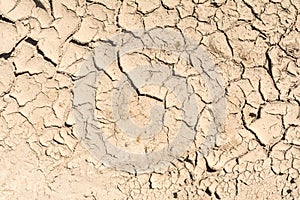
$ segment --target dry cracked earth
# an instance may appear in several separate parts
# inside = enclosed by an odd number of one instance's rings
[[[300,199],[300,13],[300,0],[112,0],[0,0],[0,192],[0,200],[17,199],[175,199]],[[126,72],[140,65],[168,67],[179,77],[184,78],[192,87],[200,109],[195,138],[184,152],[163,169],[140,173],[133,173],[108,166],[89,151],[84,142],[85,138],[75,129],[76,121],[72,107],[75,76],[100,43],[109,43],[112,35],[137,30],[146,30],[155,28],[167,29],[179,32],[189,37],[207,52],[221,78],[226,101],[225,118],[219,133],[215,136],[213,146],[204,154],[201,148],[209,131],[208,124],[215,119],[211,112],[211,101],[205,82],[189,61],[177,55],[158,49],[148,49],[119,56],[109,69],[100,72],[101,80],[97,88],[96,104],[97,118],[110,142],[126,152],[145,153],[156,151],[173,141],[180,126],[182,110],[174,94],[161,85],[149,85],[135,90],[128,103],[128,114],[133,123],[143,127],[151,122],[151,107],[161,104],[166,110],[164,125],[160,133],[151,138],[127,137],[117,125],[111,110],[111,97],[114,91],[119,89],[118,84]]]

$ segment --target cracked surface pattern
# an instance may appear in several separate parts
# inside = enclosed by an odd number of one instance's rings
[[[110,0],[0,0],[0,98],[0,199],[196,199],[300,199],[300,194],[300,35],[300,1],[294,0]],[[94,49],[104,42],[109,43],[112,35],[135,30],[158,28],[171,29],[190,37],[208,53],[222,79],[226,101],[226,115],[222,130],[217,136],[214,145],[207,154],[201,154],[201,145],[206,138],[207,126],[212,119],[209,110],[210,101],[206,85],[190,66],[187,61],[167,52],[146,49],[119,57],[109,70],[101,72],[102,82],[97,89],[96,104],[97,115],[111,141],[117,145],[132,151],[144,150],[151,151],[160,148],[175,137],[168,131],[178,129],[180,114],[176,98],[163,89],[152,86],[141,88],[139,93],[130,99],[129,112],[133,122],[142,126],[151,123],[150,108],[156,105],[165,103],[169,109],[166,118],[168,130],[163,129],[163,133],[149,142],[139,137],[131,140],[122,135],[111,115],[108,100],[123,73],[138,65],[146,65],[158,63],[163,66],[172,66],[176,74],[187,79],[193,87],[201,113],[194,142],[180,157],[172,161],[166,170],[138,174],[121,171],[107,166],[91,154],[83,144],[80,133],[75,130],[76,120],[72,108],[74,81],[81,68],[90,57]]]

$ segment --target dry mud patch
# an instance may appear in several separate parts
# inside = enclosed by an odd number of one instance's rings
[[[135,0],[66,0],[0,0],[0,195],[0,199],[280,199],[299,199],[300,176],[300,5],[299,0]],[[143,168],[143,172],[139,170],[143,163],[138,163],[130,168],[123,168],[124,163],[108,162],[97,158],[85,142],[91,138],[76,129],[78,122],[74,109],[74,86],[82,66],[96,66],[95,61],[106,60],[105,56],[92,60],[96,48],[104,44],[113,45],[112,36],[124,33],[132,35],[133,31],[154,29],[173,31],[191,39],[194,45],[203,49],[215,66],[214,71],[195,71],[192,59],[185,59],[168,50],[146,48],[122,55],[118,54],[106,70],[99,70],[100,81],[97,87],[94,102],[96,119],[102,127],[104,138],[124,152],[145,154],[158,151],[175,140],[182,123],[190,128],[190,122],[184,120],[185,111],[182,103],[178,102],[177,87],[168,90],[167,85],[152,84],[136,89],[129,72],[138,66],[150,66],[149,80],[167,69],[169,74],[190,85],[187,97],[193,96],[199,109],[196,116],[197,122],[191,129],[196,133],[188,147],[178,156],[161,169]],[[210,84],[202,77],[212,72],[219,75],[221,82],[213,76],[212,81],[217,81],[224,92],[220,97],[226,99],[224,110],[224,121],[218,125],[218,133],[210,139],[212,146],[205,145],[210,137],[210,123],[217,122],[218,114],[213,112],[214,92],[208,90]],[[126,135],[118,125],[130,118],[135,128],[163,122],[160,133],[149,138],[144,135]],[[113,92],[120,92],[121,77],[128,77],[133,94],[122,102],[123,96],[114,99]],[[111,109],[112,105],[125,106],[128,110],[126,119],[116,118]],[[150,110],[161,106],[166,112],[162,121],[153,117],[161,110]],[[181,44],[175,42],[171,45],[179,48]],[[110,153],[110,161],[118,157]],[[117,104],[112,104],[112,99],[117,100]]]

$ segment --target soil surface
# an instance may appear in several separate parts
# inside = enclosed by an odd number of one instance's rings
[[[300,199],[300,13],[300,0],[118,0],[0,0],[0,199],[6,200],[25,199],[104,199],[196,199]],[[99,70],[98,62],[104,62],[108,57],[99,55],[96,50],[103,51],[102,45],[113,45],[112,36],[128,33],[133,38],[138,38],[134,31],[155,29],[162,31],[155,35],[156,39],[165,36],[166,30],[188,37],[196,47],[200,47],[208,55],[200,58],[200,71],[195,68],[198,62],[168,48],[173,45],[178,49],[189,42],[168,44],[163,48],[144,48],[122,54],[118,51],[114,61],[108,64],[107,68]],[[100,137],[91,136],[88,127],[83,132],[75,127],[79,122],[74,105],[76,83],[90,75],[79,76],[84,66],[96,66],[99,71],[96,87],[85,85],[95,89],[94,115],[102,131]],[[178,150],[180,154],[165,162],[162,168],[155,168],[143,162],[132,163],[131,168],[126,168],[124,163],[130,159],[105,146],[105,158],[101,156],[104,139],[126,155],[144,155],[161,150],[177,141],[172,149]],[[182,139],[176,137],[181,127],[186,127],[186,131],[194,131],[195,135],[186,139],[192,141],[184,149],[180,149]],[[143,128],[152,125],[158,133],[147,137]],[[138,81],[144,78],[150,83],[152,78],[160,81],[138,87]],[[193,109],[195,105],[198,109],[194,119],[184,119]],[[134,75],[134,69],[146,66],[142,74]],[[212,61],[214,68],[207,70],[205,59]],[[158,153],[155,159],[164,161],[164,157]],[[185,92],[184,101],[180,102],[180,94]],[[83,89],[80,98],[88,97]],[[193,97],[196,103],[186,104]],[[162,82],[160,78],[165,74],[169,74]],[[221,98],[227,103],[220,107]],[[131,41],[123,39],[123,45]],[[165,113],[160,116],[162,107]],[[174,79],[174,84],[167,84]],[[155,118],[156,114],[163,118]],[[155,126],[161,127],[158,131]]]

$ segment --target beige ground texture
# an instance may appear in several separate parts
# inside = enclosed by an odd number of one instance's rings
[[[160,199],[300,199],[300,32],[300,0],[76,0],[0,0],[0,200],[29,199]],[[176,106],[176,97],[170,92],[165,100],[167,92],[152,85],[140,89],[149,95],[133,96],[129,106],[132,121],[142,126],[151,122],[150,108],[157,104],[168,104],[166,124],[161,134],[148,141],[142,138],[126,138],[116,126],[116,120],[112,119],[109,98],[123,72],[117,64],[122,65],[125,71],[138,64],[157,63],[172,66],[178,75],[185,77],[195,89],[202,112],[199,118],[200,124],[194,141],[181,156],[174,160],[164,170],[136,174],[118,170],[106,165],[88,150],[83,143],[81,135],[75,129],[76,120],[72,111],[73,83],[76,73],[98,45],[117,33],[135,30],[150,29],[156,27],[166,28],[184,33],[200,45],[209,55],[222,79],[226,100],[226,116],[222,131],[216,137],[216,142],[207,154],[201,154],[200,147],[205,138],[205,131],[210,120],[209,111],[209,99],[205,85],[198,74],[194,72],[188,62],[166,52],[146,49],[139,53],[132,53],[121,57],[118,63],[113,63],[109,71],[101,74],[103,82],[97,89],[97,115],[105,133],[113,144],[130,152],[154,151],[161,148],[174,138],[179,125],[180,110]],[[162,101],[158,101],[153,96],[162,97]]]

